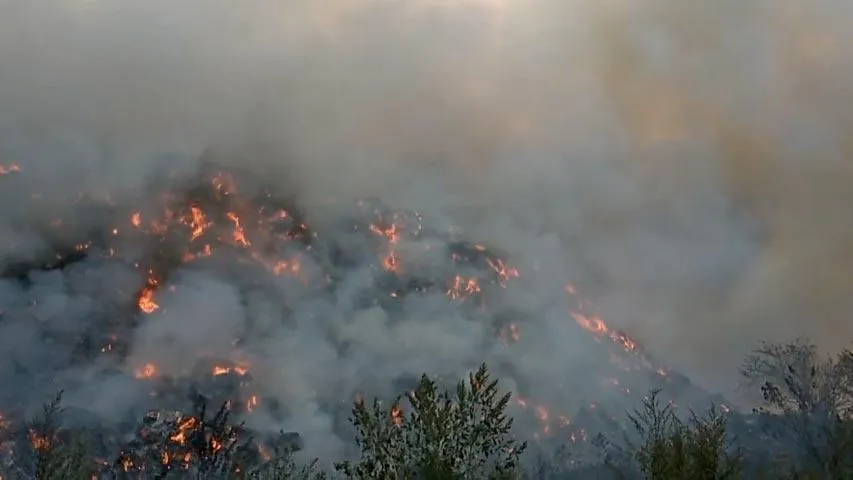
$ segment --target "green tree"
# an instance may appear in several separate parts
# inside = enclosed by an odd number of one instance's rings
[[[460,382],[454,392],[439,389],[435,381],[423,374],[416,389],[404,396],[399,397],[387,408],[375,399],[370,407],[362,400],[357,400],[354,404],[350,421],[356,430],[356,441],[362,453],[358,462],[343,462],[336,464],[336,469],[348,478],[363,479],[426,479],[515,478],[520,475],[520,457],[527,445],[514,439],[511,434],[513,421],[506,413],[510,398],[510,393],[500,395],[497,380],[491,380],[487,367],[484,363],[476,372],[469,374],[467,381]]]
[[[653,480],[724,480],[738,478],[741,473],[742,451],[731,444],[727,434],[727,420],[725,415],[712,408],[703,417],[692,412],[686,421],[680,419],[671,404],[661,402],[658,390],[654,390],[644,399],[642,407],[628,414],[629,421],[634,430],[633,438],[626,438],[627,448],[617,448],[615,456],[609,456],[606,461],[620,477],[637,477]]]
[[[43,406],[41,413],[25,424],[27,441],[18,453],[17,471],[13,475],[42,480],[90,480],[95,471],[94,464],[85,438],[60,429],[60,422],[63,411],[61,405],[63,392],[59,392],[54,398]]]

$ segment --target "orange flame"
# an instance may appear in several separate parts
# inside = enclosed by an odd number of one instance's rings
[[[196,426],[198,421],[195,417],[190,417],[181,421],[177,428],[177,432],[171,436],[170,435],[170,440],[180,445],[184,445],[186,441],[188,433],[193,430]]]
[[[487,263],[495,272],[498,276],[498,280],[501,286],[506,287],[507,283],[510,279],[519,277],[520,275],[518,269],[507,266],[503,260],[499,259],[491,260],[493,259],[487,259]]]
[[[213,224],[208,221],[206,216],[202,209],[194,203],[190,208],[190,218],[186,220],[192,231],[191,241],[194,241],[203,235],[207,229]]]
[[[213,367],[212,374],[213,376],[217,376],[226,375],[232,373],[240,376],[244,376],[248,374],[250,370],[246,367],[240,366],[235,366],[231,367],[227,366],[217,366],[219,365]]]
[[[234,224],[233,240],[240,246],[247,247],[251,245],[249,241],[246,236],[245,231],[241,224],[240,218],[236,213],[232,212],[228,212],[227,216]]]
[[[476,278],[471,277],[467,278],[457,275],[454,279],[453,284],[447,291],[447,295],[453,299],[459,299],[481,293],[481,288]]]
[[[139,296],[137,303],[139,309],[146,314],[150,314],[159,309],[160,308],[159,304],[154,300],[155,292],[159,285],[159,281],[154,276],[153,271],[149,271],[149,276],[146,282],[146,284]]]
[[[136,378],[145,379],[150,379],[156,377],[158,374],[158,368],[152,363],[148,363],[136,370],[135,374]]]

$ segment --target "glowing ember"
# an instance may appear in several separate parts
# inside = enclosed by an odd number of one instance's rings
[[[508,267],[503,260],[497,259],[493,260],[491,259],[487,259],[489,266],[498,274],[500,286],[506,287],[507,283],[510,279],[519,277],[519,272],[516,268]]]
[[[51,440],[43,436],[38,435],[35,431],[31,430],[29,432],[29,436],[32,447],[36,450],[44,450],[49,448],[51,444]]]
[[[251,395],[247,401],[246,402],[246,410],[248,413],[252,413],[257,407],[260,403],[259,397],[256,395]]]
[[[471,277],[467,278],[457,275],[454,279],[453,284],[447,291],[448,296],[454,299],[458,299],[471,296],[482,292],[480,287],[476,278]]]
[[[402,409],[399,405],[394,405],[391,410],[391,420],[395,425],[399,427],[403,425],[404,419],[404,413]]]
[[[0,175],[6,175],[21,172],[22,168],[18,165],[13,163],[14,164],[0,164]]]
[[[212,371],[212,375],[217,376],[232,374],[232,373],[240,376],[244,376],[249,373],[249,369],[245,367],[241,366],[236,366],[232,367],[226,366],[214,366]]]
[[[152,363],[147,363],[140,368],[136,370],[135,374],[136,378],[145,379],[150,379],[156,377],[158,374],[158,370],[156,366]]]

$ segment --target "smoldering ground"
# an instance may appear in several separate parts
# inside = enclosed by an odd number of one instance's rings
[[[1,163],[17,162],[24,168],[13,183],[2,178],[4,234],[16,247],[3,250],[4,262],[29,253],[41,242],[27,221],[51,218],[81,193],[108,194],[118,202],[143,196],[154,174],[166,169],[191,170],[203,149],[214,147],[233,163],[260,171],[298,195],[315,222],[329,222],[328,200],[365,196],[443,216],[463,216],[471,237],[488,239],[539,270],[528,286],[544,290],[574,278],[601,305],[605,319],[631,333],[655,354],[712,388],[731,389],[739,359],[755,342],[807,335],[828,351],[848,345],[853,224],[844,211],[853,199],[853,162],[850,53],[853,6],[837,1],[677,2],[673,0],[621,1],[418,0],[413,2],[338,0],[274,2],[115,2],[111,1],[3,2],[0,24]],[[343,330],[366,346],[362,366],[382,364],[396,373],[469,366],[468,338],[480,338],[449,319],[423,325],[419,311],[402,331],[382,331],[379,310],[356,321],[328,305],[315,305],[293,331],[275,335],[276,364],[290,404],[319,409],[311,400],[345,376],[311,317],[342,317]],[[222,322],[212,339],[186,341],[224,345],[235,304],[226,281],[189,277],[195,299],[216,296],[221,308],[191,308],[183,321]],[[554,351],[530,344],[537,360],[524,372],[550,383],[584,353],[560,347],[577,343],[548,313],[543,320]],[[5,348],[22,349],[28,335],[7,331]],[[407,352],[419,351],[414,364],[382,363],[403,358],[400,335]],[[156,334],[141,333],[138,349],[158,344]],[[42,195],[37,206],[20,200],[23,191]],[[307,412],[298,418],[326,420]],[[180,325],[170,335],[183,338]]]

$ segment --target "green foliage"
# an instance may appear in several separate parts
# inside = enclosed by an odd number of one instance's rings
[[[318,468],[319,461],[315,459],[306,465],[301,465],[295,462],[292,457],[292,451],[282,451],[280,452],[275,452],[270,460],[261,467],[255,470],[248,475],[248,479],[257,480],[327,480],[329,476]]]
[[[484,363],[476,372],[469,374],[468,381],[458,383],[454,393],[447,390],[440,391],[435,381],[423,375],[417,388],[405,397],[407,405],[399,398],[387,409],[376,399],[369,407],[363,400],[355,401],[350,421],[356,429],[356,440],[362,454],[359,462],[344,462],[336,464],[336,469],[349,478],[364,479],[413,479],[514,478],[519,475],[521,455],[526,448],[526,443],[514,440],[510,434],[513,422],[506,412],[511,394],[499,395],[498,380],[492,380]]]
[[[608,466],[620,476],[660,480],[725,480],[737,478],[787,478],[792,480],[853,479],[853,352],[845,351],[833,357],[821,357],[814,346],[800,340],[787,345],[764,344],[748,357],[741,371],[746,383],[762,393],[763,402],[756,416],[738,420],[733,426],[766,425],[749,431],[757,448],[749,451],[734,447],[730,441],[728,416],[713,408],[701,416],[691,412],[685,420],[677,414],[672,404],[661,401],[659,391],[652,391],[640,407],[627,415],[634,434],[620,447],[604,439],[585,445],[605,456],[587,464],[573,460],[568,468],[550,462],[534,474],[526,463],[528,478],[605,478]],[[354,402],[351,419],[361,457],[334,465],[337,473],[352,479],[405,479],[446,480],[481,478],[506,479],[522,477],[521,457],[528,445],[512,437],[513,420],[506,414],[511,394],[502,392],[484,364],[453,389],[445,389],[423,374],[417,388],[386,406],[377,400]],[[146,446],[133,448],[127,464],[116,462],[117,471],[106,471],[94,462],[95,455],[87,438],[61,427],[61,392],[21,431],[14,460],[4,465],[3,478],[88,480],[99,473],[123,479],[122,465],[142,466],[128,474],[136,478],[180,478],[280,480],[291,479],[317,480],[330,478],[315,460],[306,465],[293,461],[293,440],[282,432],[281,441],[269,440],[271,459],[260,462],[259,444],[245,438],[241,424],[233,424],[225,407],[208,416],[203,403],[193,415],[195,428],[183,429],[181,419],[142,420],[149,427]],[[184,431],[186,441],[177,444],[169,439],[179,430]]]
[[[652,480],[720,480],[736,478],[740,475],[741,452],[731,447],[727,439],[726,418],[712,408],[704,417],[691,412],[689,420],[685,422],[679,419],[670,404],[662,404],[659,397],[659,391],[652,391],[644,401],[643,407],[628,414],[629,419],[640,439],[639,445],[632,445],[636,465],[644,478]]]
[[[62,392],[59,392],[54,399],[44,405],[41,413],[27,424],[27,434],[29,441],[26,445],[26,451],[20,453],[19,458],[25,459],[19,467],[22,474],[31,476],[40,480],[89,480],[95,472],[94,465],[84,438],[76,436],[61,439],[62,432],[59,427],[59,421],[63,410],[61,406]]]

